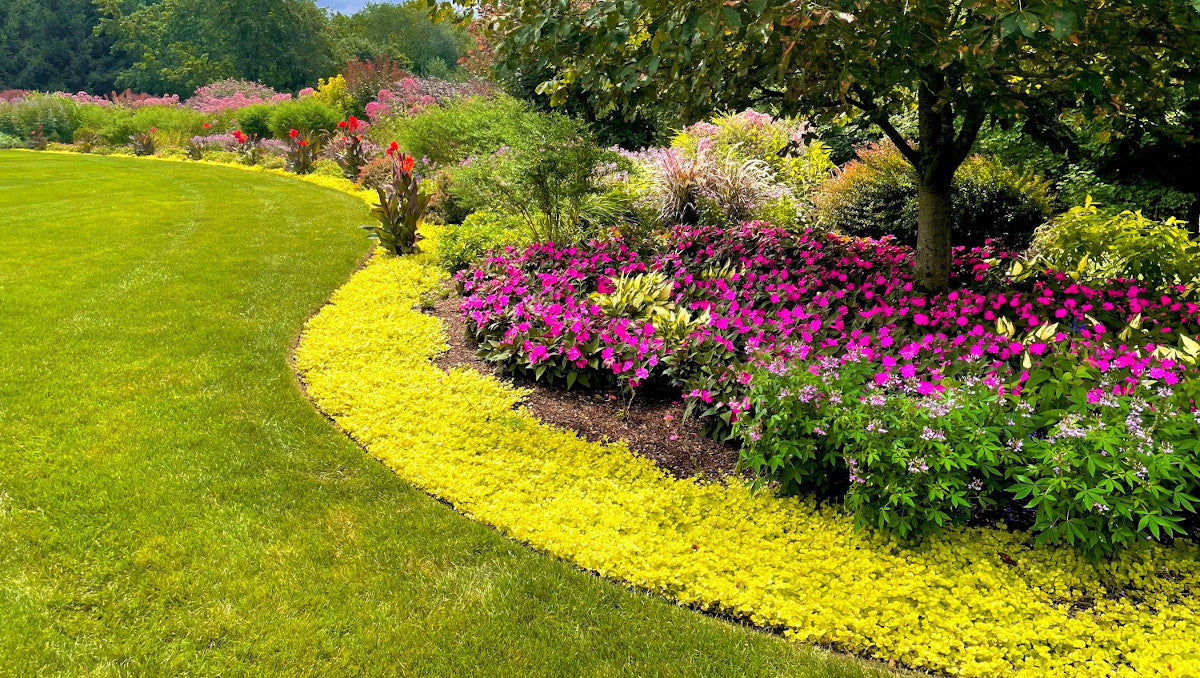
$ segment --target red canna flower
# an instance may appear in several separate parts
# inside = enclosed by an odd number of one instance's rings
[[[156,127],[152,127],[150,130],[151,133],[156,133],[157,131]]]
[[[289,132],[289,136],[294,139],[294,138],[298,138],[299,134],[298,130],[293,128]]]
[[[210,124],[206,122],[201,126],[205,129],[206,129],[210,128]]]
[[[345,121],[339,121],[337,125],[339,129],[342,129],[348,127],[348,123]]]
[[[354,115],[349,116],[348,124],[351,131],[356,130],[359,125],[359,121]]]
[[[398,143],[393,140],[389,146],[386,152],[388,156],[392,156],[398,149]]]
[[[411,172],[413,168],[414,164],[414,160],[412,156],[406,154],[403,159],[402,164],[402,171],[407,172]]]
[[[300,146],[306,146],[308,143],[308,141],[303,139],[298,142]]]

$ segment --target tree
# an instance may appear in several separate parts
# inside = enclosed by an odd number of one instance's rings
[[[766,103],[785,115],[804,112],[820,119],[862,113],[895,143],[918,176],[919,197],[916,279],[926,289],[945,289],[951,262],[951,184],[955,171],[968,156],[984,123],[1020,120],[1031,101],[1057,101],[1095,116],[1121,115],[1130,100],[1160,100],[1177,90],[1196,95],[1200,41],[1200,15],[1191,0],[795,0],[596,0],[585,3],[563,0],[481,0],[496,14],[491,26],[501,72],[524,68],[551,68],[555,76],[541,85],[554,101],[564,101],[571,92],[581,92],[602,107],[631,111],[646,103],[674,101],[699,115],[715,109]],[[915,108],[918,120],[916,139],[907,139],[892,125],[896,115]]]
[[[377,55],[384,55],[409,63],[416,72],[426,74],[432,64],[440,63],[446,66],[453,66],[465,55],[469,41],[466,30],[456,23],[449,22],[433,23],[423,2],[407,2],[403,4],[368,3],[361,11],[349,16],[339,14],[332,17],[326,32],[336,60],[340,63],[356,59],[369,59]]]
[[[91,0],[5,0],[1,3],[5,8],[0,14],[0,90],[12,88],[52,91],[58,90],[69,91],[109,92],[114,86],[117,72],[128,65],[128,57],[119,50],[115,50],[111,38],[95,35],[95,28],[100,20],[100,14]]]
[[[223,78],[245,78],[282,90],[297,90],[334,71],[333,62],[322,32],[327,18],[312,0],[162,0],[125,13],[117,0],[99,0],[105,17],[100,30],[115,37],[117,46],[134,54],[133,64],[118,76],[118,85],[152,93],[190,94],[198,87]]]

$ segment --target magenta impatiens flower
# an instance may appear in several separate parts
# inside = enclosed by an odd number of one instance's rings
[[[677,226],[655,254],[645,255],[618,237],[603,238],[580,248],[541,243],[491,256],[458,276],[464,290],[462,315],[486,348],[485,355],[511,366],[552,364],[551,378],[563,378],[571,371],[590,376],[592,383],[611,381],[632,387],[659,376],[675,384],[703,410],[736,402],[747,385],[740,377],[752,364],[808,364],[815,360],[867,361],[876,366],[873,382],[879,389],[904,389],[930,394],[943,391],[944,374],[970,374],[995,388],[1017,393],[1029,377],[1022,365],[1072,355],[1115,380],[1148,376],[1170,386],[1195,367],[1155,356],[1155,349],[1200,334],[1200,307],[1120,281],[1099,290],[1075,283],[1053,270],[1014,283],[1001,273],[1017,255],[983,248],[955,251],[951,291],[933,295],[921,294],[912,284],[913,251],[887,240],[858,239],[812,231],[791,233],[756,221],[732,228]],[[697,322],[676,336],[659,323],[607,315],[590,295],[613,293],[619,279],[653,272],[671,281],[667,301]],[[1124,328],[1138,315],[1144,332],[1138,341],[1119,341],[1112,328]],[[687,356],[708,356],[703,364]]]

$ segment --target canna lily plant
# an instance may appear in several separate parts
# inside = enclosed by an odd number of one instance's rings
[[[340,121],[337,126],[342,133],[340,147],[337,151],[334,159],[341,168],[346,180],[357,181],[362,169],[371,159],[371,153],[364,145],[364,139],[360,129],[363,125],[355,116],[349,116],[347,120]]]
[[[398,153],[398,145],[393,141],[386,153],[392,160],[392,181],[376,188],[380,202],[370,211],[379,223],[362,227],[369,232],[368,237],[378,240],[380,244],[391,252],[398,255],[410,254],[419,251],[417,243],[422,237],[419,232],[432,196],[421,192],[418,178],[413,172],[414,158],[406,153]]]
[[[255,135],[247,135],[241,129],[233,131],[232,135],[237,145],[238,158],[241,163],[247,165],[255,165],[261,160],[262,150],[261,140]]]
[[[34,150],[46,150],[48,143],[42,125],[38,125],[36,129],[32,130],[30,134],[30,147]]]
[[[311,142],[311,136],[305,135],[302,139],[298,130],[292,128],[289,132],[290,139],[286,159],[286,170],[297,174],[304,175],[311,173],[316,154]]]

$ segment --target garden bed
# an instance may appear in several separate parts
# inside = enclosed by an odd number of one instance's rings
[[[1193,631],[1200,616],[1200,554],[1193,543],[1181,541],[1172,546],[1139,543],[1100,563],[1091,563],[1069,548],[1035,545],[1028,534],[981,528],[952,528],[907,546],[871,530],[855,530],[851,516],[808,500],[753,493],[739,483],[725,485],[672,478],[625,447],[591,443],[555,427],[546,427],[517,406],[523,394],[473,370],[442,371],[433,363],[447,347],[443,323],[414,309],[423,294],[442,285],[445,277],[421,257],[376,256],[308,325],[295,359],[315,401],[370,452],[417,486],[513,537],[594,571],[693,605],[783,630],[791,637],[906,665],[967,676],[1120,675],[1189,675],[1200,673],[1199,651]]]
[[[684,417],[685,406],[679,393],[666,389],[638,393],[632,403],[619,388],[566,390],[521,376],[511,376],[504,380],[525,392],[522,404],[542,422],[568,429],[593,442],[625,441],[631,450],[650,459],[676,478],[701,477],[719,480],[736,472],[738,450],[730,444],[719,442],[704,434],[702,425],[695,419]],[[461,299],[452,284],[446,284],[444,296],[433,307],[422,306],[427,313],[439,319],[446,325],[448,349],[435,361],[440,369],[449,370],[459,367],[469,367],[485,375],[501,376],[497,367],[479,359],[476,342],[471,339],[460,310]]]

